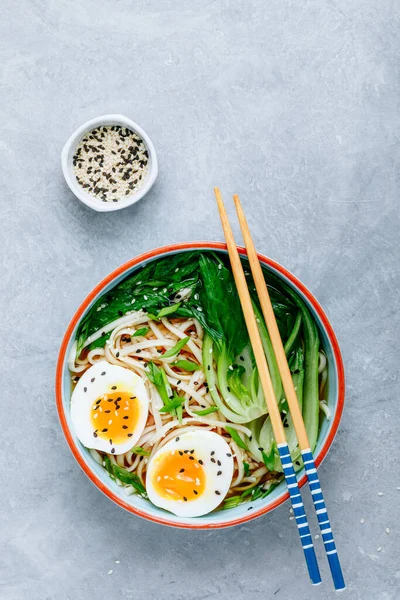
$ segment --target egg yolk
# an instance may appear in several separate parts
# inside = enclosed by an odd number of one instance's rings
[[[155,460],[157,461],[152,475],[155,491],[162,497],[171,500],[185,502],[194,500],[204,493],[206,478],[201,459],[198,461],[194,455],[194,450],[173,450],[169,452],[161,455]]]
[[[114,389],[100,397],[93,404],[91,410],[91,423],[93,427],[93,436],[109,440],[111,446],[126,442],[128,438],[132,436],[138,422],[140,414],[140,407],[138,399],[130,392],[126,391],[118,391],[117,386],[113,386]]]

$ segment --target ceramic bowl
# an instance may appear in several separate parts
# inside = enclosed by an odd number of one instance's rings
[[[103,467],[96,463],[87,450],[78,440],[72,427],[69,408],[71,392],[70,378],[68,368],[68,358],[80,321],[97,299],[139,268],[157,258],[191,250],[210,250],[226,254],[226,244],[213,242],[191,242],[162,247],[134,258],[115,270],[102,280],[89,294],[80,305],[67,328],[59,353],[56,376],[56,400],[58,413],[63,431],[70,448],[80,466],[92,482],[111,500],[131,513],[160,524],[191,529],[204,529],[221,528],[245,523],[267,513],[282,504],[289,496],[284,482],[275,488],[270,495],[263,499],[252,502],[253,510],[248,512],[248,504],[245,503],[229,510],[217,511],[201,517],[191,518],[181,518],[153,505],[147,500],[134,495],[126,496],[125,491],[109,478]],[[328,452],[337,431],[344,404],[344,373],[341,355],[337,340],[332,328],[324,312],[318,302],[303,284],[285,268],[263,255],[258,255],[263,268],[276,274],[296,291],[309,308],[318,326],[322,345],[327,357],[329,368],[328,404],[332,412],[331,420],[323,420],[317,445],[314,454],[317,468]],[[306,478],[303,470],[299,475],[300,487],[304,485]],[[244,248],[239,248],[240,255],[246,256],[246,252]]]
[[[154,184],[158,174],[158,167],[157,158],[154,146],[151,140],[144,130],[134,122],[123,115],[115,114],[101,116],[88,121],[78,128],[71,136],[66,143],[62,151],[61,158],[62,169],[66,181],[70,189],[80,201],[94,210],[100,212],[109,212],[125,208],[134,204],[144,197]],[[73,157],[77,146],[85,134],[97,127],[102,126],[111,126],[118,125],[125,127],[138,134],[144,142],[149,155],[148,164],[148,171],[145,179],[143,183],[138,189],[127,196],[115,202],[104,202],[93,196],[83,189],[76,179],[73,168]]]

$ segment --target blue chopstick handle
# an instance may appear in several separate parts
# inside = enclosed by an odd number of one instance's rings
[[[321,532],[335,588],[337,591],[345,589],[345,583],[332,531],[325,503],[313,457],[311,450],[309,449],[301,452],[309,485]]]
[[[278,444],[278,449],[283,468],[285,478],[290,496],[298,530],[310,578],[313,585],[317,585],[321,583],[321,578],[310,531],[303,503],[288,446],[287,444]]]

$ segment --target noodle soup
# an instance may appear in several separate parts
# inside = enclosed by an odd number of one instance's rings
[[[236,508],[244,503],[251,510],[252,503],[269,495],[283,478],[282,469],[229,264],[225,258],[210,252],[186,252],[154,261],[128,277],[99,299],[80,323],[69,361],[72,384],[71,414],[76,433],[95,461],[104,468],[110,478],[129,495],[136,495],[178,516],[199,517],[215,510]],[[267,282],[311,444],[315,448],[322,419],[331,416],[326,394],[328,367],[313,317],[299,295],[273,275],[267,275]],[[261,335],[294,464],[297,469],[302,468],[301,457],[268,334],[257,301],[251,276],[247,274]]]

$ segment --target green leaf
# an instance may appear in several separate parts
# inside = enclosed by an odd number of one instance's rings
[[[135,454],[143,456],[150,456],[150,452],[145,450],[141,447],[137,446],[138,447],[133,447],[131,450],[132,453]]]
[[[243,449],[247,451],[249,451],[248,447],[238,434],[236,430],[230,427],[225,427],[226,430],[238,446]]]
[[[202,366],[199,364],[192,362],[188,360],[183,359],[177,361],[171,365],[180,368],[180,369],[193,372],[197,370],[202,370]]]
[[[177,354],[181,351],[190,339],[190,335],[178,341],[176,345],[159,357],[162,358],[169,358],[176,355]]]
[[[224,504],[222,508],[222,510],[226,510],[237,506],[243,502],[241,501],[243,501],[241,496],[231,496],[231,497],[224,500]]]
[[[244,472],[245,476],[247,477],[249,475],[250,471],[250,467],[248,463],[247,462],[243,462]]]
[[[204,416],[218,411],[219,410],[217,406],[213,406],[199,411],[193,411],[196,415],[200,416]]]
[[[177,311],[180,307],[182,303],[180,302],[169,306],[167,306],[163,308],[159,311],[157,315],[157,319],[161,319],[163,317],[173,313]]]
[[[264,451],[261,451],[264,463],[268,470],[272,471],[273,469],[274,471],[275,459],[275,443],[273,443],[270,451],[267,455]]]
[[[174,397],[166,403],[165,404],[159,411],[161,413],[170,412],[170,413],[185,402],[185,397],[176,395],[174,395]]]
[[[179,423],[182,424],[183,408],[181,403],[176,409],[176,413]]]
[[[109,474],[111,479],[115,481],[116,478],[125,483],[131,485],[135,488],[137,492],[144,496],[147,496],[145,487],[143,485],[140,479],[136,474],[132,473],[121,467],[111,462],[110,458],[106,453],[103,456],[104,465],[106,470]]]
[[[148,327],[144,327],[142,328],[141,328],[136,331],[135,332],[132,337],[139,337],[147,335],[147,334],[150,330],[150,328]]]
[[[164,370],[159,368],[151,361],[148,364],[147,376],[150,381],[155,385],[159,394],[163,401],[164,405],[169,402],[169,397],[171,394],[170,390],[171,390]]]

